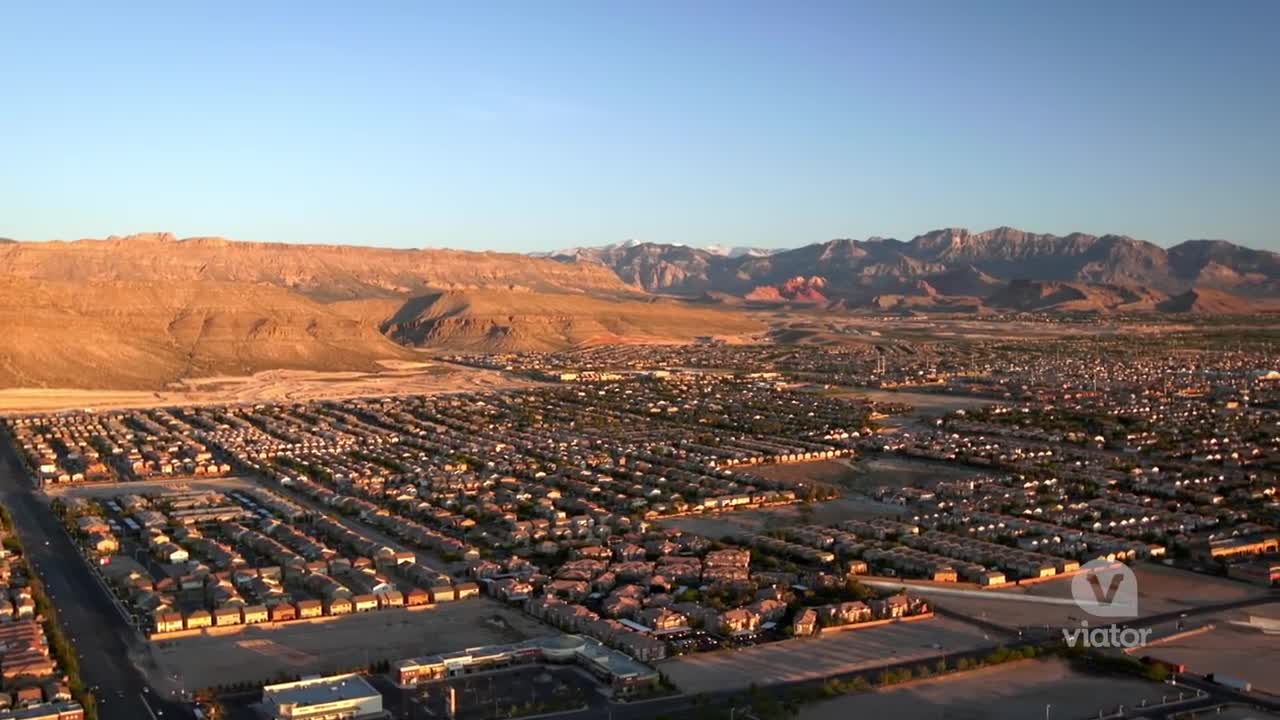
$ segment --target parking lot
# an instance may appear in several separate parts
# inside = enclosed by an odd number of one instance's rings
[[[596,685],[585,673],[570,667],[552,667],[534,665],[446,679],[421,688],[407,691],[379,685],[384,694],[384,707],[408,720],[448,717],[449,694],[452,690],[456,720],[484,720],[490,718],[544,714],[589,706],[602,707],[604,700]]]
[[[720,648],[722,643],[720,639],[702,630],[693,630],[686,633],[666,636],[673,655],[681,655],[696,652],[702,652],[714,650]]]

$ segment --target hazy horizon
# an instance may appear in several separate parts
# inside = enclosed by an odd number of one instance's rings
[[[1280,249],[1273,192],[1280,184],[1280,98],[1272,91],[1278,69],[1271,40],[1280,12],[1276,3],[1098,2],[1061,6],[996,1],[962,6],[949,3],[810,3],[802,9],[767,3],[668,4],[626,7],[567,2],[535,7],[512,3],[482,9],[385,2],[374,9],[327,3],[106,6],[52,3],[8,8],[3,15],[12,33],[0,53],[7,106],[0,131],[10,142],[0,191],[0,235],[21,240],[96,237],[161,228],[182,236],[209,234],[241,240],[531,252],[635,240],[701,246],[795,247],[839,237],[910,237],[933,228],[1014,226],[1031,232],[1125,234],[1166,247],[1193,238],[1224,239],[1254,248]]]

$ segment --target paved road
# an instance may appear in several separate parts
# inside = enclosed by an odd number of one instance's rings
[[[1273,696],[1255,692],[1242,692],[1211,682],[1200,676],[1192,674],[1179,674],[1178,679],[1179,684],[1205,691],[1220,704],[1226,702],[1249,705],[1265,709],[1272,712],[1280,712],[1280,700]]]
[[[24,468],[7,436],[0,434],[0,501],[9,509],[33,570],[41,579],[58,613],[62,629],[78,651],[82,678],[87,686],[94,688],[102,720],[144,720],[154,713],[165,718],[192,718],[191,713],[180,703],[155,697],[142,674],[130,661],[129,651],[141,640],[119,614],[106,592],[91,575],[80,554],[49,510],[35,495]]]
[[[1177,685],[1169,687],[1169,704],[1149,707],[1125,707],[1120,717],[1136,720],[1175,720],[1187,717],[1193,712],[1199,713],[1222,705],[1239,705],[1252,707],[1273,712],[1280,711],[1280,702],[1271,697],[1254,693],[1243,693],[1208,681],[1194,674],[1179,674],[1177,678]],[[1175,697],[1179,692],[1186,693],[1189,699],[1179,702],[1175,701]],[[1196,690],[1203,691],[1205,695],[1195,697]]]

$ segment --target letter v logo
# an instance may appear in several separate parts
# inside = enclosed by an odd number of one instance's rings
[[[1124,580],[1124,575],[1118,573],[1111,576],[1107,590],[1103,591],[1101,579],[1098,574],[1091,572],[1088,576],[1087,580],[1092,590],[1094,597],[1099,603],[1109,605],[1113,603]]]
[[[1118,618],[1125,617],[1132,618],[1138,616],[1138,582],[1133,570],[1123,563],[1098,559],[1084,564],[1071,579],[1071,595],[1076,605],[1091,615],[1099,617]]]

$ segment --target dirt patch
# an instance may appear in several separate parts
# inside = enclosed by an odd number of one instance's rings
[[[1096,677],[1075,672],[1064,662],[1057,660],[1038,660],[1014,663],[947,677],[916,682],[898,688],[844,697],[804,707],[800,714],[801,720],[843,720],[854,717],[883,718],[938,718],[944,720],[1009,720],[1040,717],[1075,718],[1097,717],[1099,710],[1114,711],[1119,704],[1132,708],[1145,700],[1152,704],[1171,691],[1156,683],[1112,677]]]
[[[819,483],[840,486],[858,475],[849,461],[842,459],[834,459],[808,462],[788,463],[756,466],[749,469],[751,474],[790,484],[801,483],[812,484]]]
[[[528,386],[531,382],[505,373],[442,363],[408,362],[376,372],[329,372],[298,370],[270,370],[247,376],[224,376],[184,379],[161,391],[149,392],[60,389],[0,389],[0,413],[123,408],[142,408],[225,403],[289,402],[387,395],[427,394],[501,389]]]
[[[1132,565],[1138,585],[1140,614],[1144,616],[1190,609],[1240,600],[1265,594],[1265,589],[1226,578],[1210,576],[1152,563],[1139,563]],[[1064,579],[1030,586],[1026,590],[1029,595],[1036,596],[1067,598],[1071,597],[1070,580]]]
[[[1189,671],[1199,674],[1214,673],[1251,682],[1255,689],[1274,694],[1280,693],[1280,637],[1264,634],[1260,628],[1219,621],[1214,629],[1208,632],[1184,637],[1152,647],[1146,653],[1170,662],[1186,664]]]
[[[337,672],[379,660],[395,660],[492,644],[506,643],[557,632],[519,612],[484,598],[476,598],[413,612],[389,610],[343,617],[340,621],[319,623],[297,622],[270,627],[247,627],[237,634],[164,640],[153,643],[152,653],[158,672],[170,677],[177,676],[186,688],[193,689],[235,683],[267,680],[284,675]]]
[[[1224,578],[1209,576],[1151,563],[1139,563],[1132,566],[1138,583],[1140,616],[1151,616],[1256,597],[1265,594],[1265,589]],[[939,596],[934,600],[939,606],[972,618],[1011,628],[1031,626],[1077,626],[1082,621],[1094,619],[1073,604],[1048,604],[997,598]],[[1071,578],[1065,576],[1030,585],[1002,588],[999,593],[1004,596],[1025,594],[1030,597],[1069,599],[1071,595]],[[1173,627],[1173,622],[1157,627],[1166,630]],[[1206,621],[1205,617],[1197,617],[1196,621]]]

